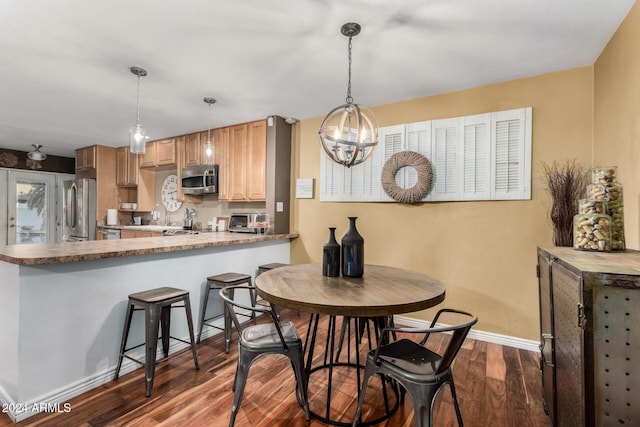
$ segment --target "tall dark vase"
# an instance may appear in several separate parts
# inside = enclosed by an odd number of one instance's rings
[[[347,232],[342,239],[342,275],[346,277],[362,277],[364,272],[364,239],[358,232],[356,226],[356,221],[357,217],[349,217],[350,224]]]
[[[336,277],[340,275],[340,246],[336,240],[335,235],[336,227],[330,227],[329,229],[330,233],[328,242],[323,245],[323,276]]]

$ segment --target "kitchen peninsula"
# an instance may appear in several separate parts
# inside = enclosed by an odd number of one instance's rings
[[[165,285],[189,290],[194,319],[198,319],[203,302],[203,290],[207,276],[231,271],[254,275],[260,264],[275,262],[289,263],[290,243],[298,234],[272,234],[262,235],[221,232],[162,237],[7,246],[0,247],[0,322],[4,327],[0,339],[0,399],[11,408],[23,408],[44,403],[63,403],[72,397],[111,380],[117,360],[128,294]],[[135,313],[129,338],[132,343],[144,341],[143,319]],[[172,335],[183,339],[189,336],[184,316],[174,315],[172,319]],[[16,422],[33,414],[17,410],[9,414]],[[222,310],[212,297],[209,303],[209,313]],[[137,364],[130,362],[123,365],[122,373],[138,368]],[[171,352],[186,345],[172,340]]]

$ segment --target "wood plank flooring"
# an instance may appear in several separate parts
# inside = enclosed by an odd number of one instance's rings
[[[39,414],[17,424],[21,426],[206,426],[227,426],[233,399],[232,384],[237,356],[235,330],[230,354],[225,354],[221,333],[198,344],[198,353],[201,369],[195,371],[190,352],[185,352],[157,366],[151,398],[145,398],[144,369],[139,369],[70,400],[71,412]],[[467,339],[454,365],[453,371],[463,419],[467,427],[505,426],[512,427],[550,427],[550,422],[543,410],[540,375],[536,353],[479,341]],[[313,419],[308,424],[294,394],[295,380],[288,360],[279,356],[267,356],[256,361],[250,371],[241,408],[235,426],[282,427],[320,426],[325,424]],[[332,418],[343,416],[342,421],[349,422],[357,404],[354,369],[341,368],[333,375],[334,389],[332,400]],[[450,393],[447,387],[437,400],[434,427],[457,426]],[[312,375],[309,389],[311,410],[320,413],[324,411],[326,376],[321,371]],[[375,419],[383,405],[380,380],[371,379],[363,412],[365,419]],[[392,427],[409,427],[414,425],[412,403],[408,397],[392,417],[378,425]],[[282,318],[293,321],[302,335],[306,334],[309,316],[283,309]],[[326,317],[321,324],[314,360],[321,358],[324,350],[327,322]],[[14,425],[6,414],[0,414],[0,426]],[[365,338],[362,345],[362,356],[366,351],[368,343]]]

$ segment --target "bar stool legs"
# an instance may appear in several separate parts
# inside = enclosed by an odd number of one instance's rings
[[[196,350],[191,310],[188,291],[165,287],[137,293],[129,295],[129,308],[126,313],[119,358],[114,376],[114,380],[118,379],[124,356],[137,363],[144,365],[145,369],[146,397],[150,397],[153,386],[159,330],[161,328],[161,335],[162,349],[164,357],[168,357],[170,339],[174,339],[185,343],[190,344],[192,354],[194,361],[195,369],[199,370],[199,363]],[[133,312],[137,310],[145,310],[145,343],[131,348],[126,348]],[[170,336],[170,324],[171,308],[184,307],[189,331],[190,342]],[[145,359],[144,363],[127,355],[126,351],[145,345]],[[183,302],[183,306],[173,306],[173,304]]]
[[[200,342],[204,325],[224,331],[225,337],[225,351],[228,355],[230,348],[232,321],[231,316],[225,304],[223,308],[223,314],[224,326],[223,328],[208,322],[213,319],[220,316],[207,317],[206,314],[210,292],[211,289],[221,289],[228,286],[236,286],[246,284],[251,288],[250,296],[252,308],[256,306],[257,295],[250,275],[235,273],[225,273],[207,277],[207,282],[202,310],[200,318],[200,327],[198,335],[197,342]],[[255,313],[252,312],[250,316],[242,313],[235,313],[238,315],[249,317],[255,322]],[[229,293],[233,299],[233,289]]]

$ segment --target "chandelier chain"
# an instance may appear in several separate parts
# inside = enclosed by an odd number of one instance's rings
[[[351,95],[351,75],[352,53],[352,38],[350,35],[348,45],[348,84],[346,102],[347,104],[351,104],[353,103],[353,99]]]

